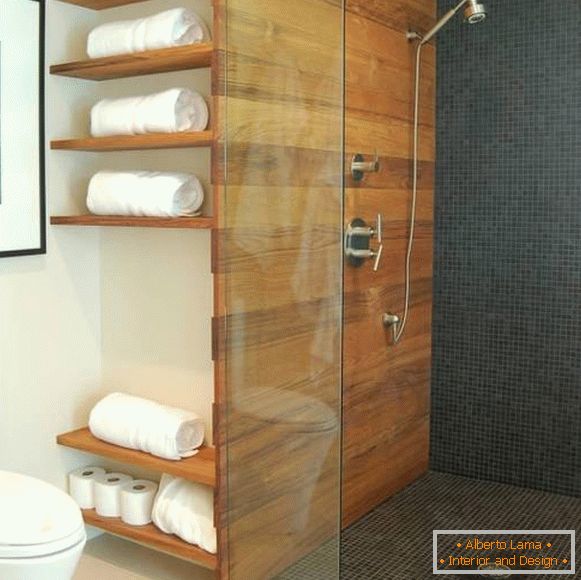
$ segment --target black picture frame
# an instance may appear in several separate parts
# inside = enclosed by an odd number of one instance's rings
[[[40,242],[39,247],[28,249],[0,251],[0,258],[9,258],[47,254],[46,193],[46,155],[45,132],[45,47],[46,6],[45,0],[22,0],[22,2],[36,2],[39,6],[39,59],[38,63],[39,75],[39,183],[39,211],[40,233]]]

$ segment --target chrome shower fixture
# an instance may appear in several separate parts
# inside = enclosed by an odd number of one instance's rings
[[[453,9],[449,11],[437,22],[435,26],[423,36],[413,31],[408,32],[407,37],[410,41],[417,40],[415,64],[415,79],[414,102],[412,188],[409,235],[405,259],[405,288],[403,314],[400,316],[392,312],[384,313],[382,317],[383,326],[391,330],[393,343],[398,344],[403,336],[409,318],[412,288],[411,265],[415,236],[418,190],[419,138],[420,88],[421,58],[423,46],[428,42],[463,8],[465,20],[468,24],[475,24],[483,21],[487,15],[485,6],[478,0],[461,0]]]
[[[476,24],[481,22],[486,19],[487,13],[485,5],[478,0],[461,0],[461,2],[448,12],[437,22],[435,26],[431,29],[423,36],[416,32],[412,31],[408,32],[407,36],[409,40],[419,39],[421,45],[426,44],[464,7],[464,20],[469,24]]]
[[[486,19],[487,13],[485,5],[477,0],[469,0],[466,6],[464,11],[465,21],[469,24],[476,24],[481,22]]]

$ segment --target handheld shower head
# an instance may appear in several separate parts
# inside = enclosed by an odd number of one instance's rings
[[[407,34],[409,39],[417,38],[421,38],[421,44],[425,44],[431,40],[459,11],[464,6],[464,13],[465,21],[471,24],[476,24],[483,21],[487,15],[486,7],[478,0],[461,0],[456,6],[449,11],[437,22],[435,26],[422,37],[414,33]]]
[[[469,24],[476,24],[481,22],[486,19],[487,13],[485,5],[477,0],[469,0],[465,8],[464,13],[465,21]]]

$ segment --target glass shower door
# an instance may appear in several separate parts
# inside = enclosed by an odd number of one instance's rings
[[[339,578],[341,395],[343,172],[343,3],[337,0],[226,0],[221,10],[224,82],[214,89],[222,96],[218,114],[223,116],[225,161],[220,209],[220,241],[225,353],[223,368],[225,410],[222,436],[227,448],[222,461],[227,498],[225,529],[229,575],[231,579],[309,578],[291,566],[316,567],[318,579]]]

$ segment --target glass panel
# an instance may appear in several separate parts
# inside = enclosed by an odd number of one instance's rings
[[[225,91],[226,145],[225,189],[221,210],[221,247],[226,338],[225,375],[228,504],[227,519],[229,570],[231,579],[305,577],[286,570],[306,556],[316,559],[319,578],[338,578],[338,541],[340,526],[340,477],[343,175],[343,8],[341,0],[226,0],[225,9],[226,78]]]

